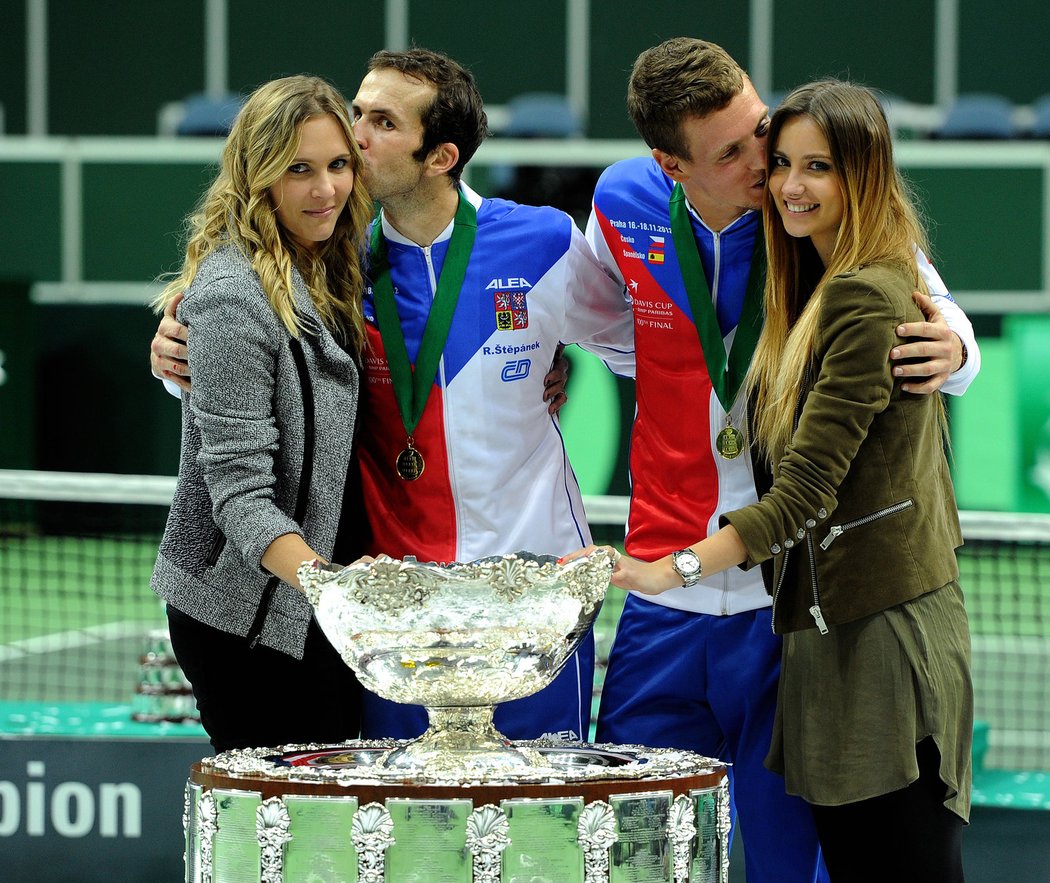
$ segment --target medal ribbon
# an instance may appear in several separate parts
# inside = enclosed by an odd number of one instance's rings
[[[381,218],[375,222],[371,237],[370,250],[376,318],[390,370],[393,389],[407,435],[411,437],[422,415],[433,384],[438,364],[446,342],[472,250],[477,227],[477,210],[460,191],[451,238],[425,328],[414,369],[409,360],[402,327],[395,302]]]
[[[669,204],[672,236],[681,272],[708,372],[715,392],[724,410],[729,413],[748,369],[761,329],[763,315],[762,302],[766,268],[762,227],[758,228],[743,305],[732,347],[728,359],[710,291],[704,274],[684,192],[680,183],[676,183]]]

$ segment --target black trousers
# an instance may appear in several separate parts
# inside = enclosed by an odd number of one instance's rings
[[[324,636],[315,620],[311,620],[302,661],[260,644],[251,649],[247,638],[229,634],[205,624],[168,605],[167,614],[172,646],[177,659],[192,686],[202,723],[216,752],[249,747],[270,747],[287,743],[336,742],[357,738],[360,730],[361,688],[354,674]]]
[[[962,819],[944,807],[945,786],[938,773],[940,757],[932,737],[918,743],[916,751],[920,775],[918,780],[903,789],[862,801],[834,807],[811,805],[824,858],[832,883],[964,883],[961,843]]]

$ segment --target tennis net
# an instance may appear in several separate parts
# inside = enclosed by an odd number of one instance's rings
[[[989,724],[988,752],[984,762],[988,768],[1050,771],[1050,515],[963,512],[962,519],[966,543],[959,551],[961,581],[970,622],[976,718]]]
[[[163,606],[148,584],[174,486],[174,478],[0,470],[0,699],[55,702],[101,701],[127,703],[139,684],[141,658],[151,632],[164,628]],[[966,545],[958,552],[972,635],[976,714],[990,725],[987,767],[1050,770],[1050,515],[963,512],[962,517]],[[626,519],[627,499],[595,496],[585,500],[596,535],[615,538]],[[615,603],[599,619],[599,657],[606,655],[615,626]],[[622,602],[622,594],[616,593],[609,601]]]
[[[163,605],[150,589],[149,580],[174,487],[174,479],[160,477],[23,471],[0,471],[0,697],[6,701],[63,702],[97,701],[127,703],[135,693],[141,657],[147,645],[150,631],[165,627]]]

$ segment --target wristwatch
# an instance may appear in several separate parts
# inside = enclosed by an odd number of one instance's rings
[[[701,580],[703,573],[702,564],[698,555],[690,548],[672,552],[672,566],[675,571],[682,579],[684,586],[689,587],[695,585]]]

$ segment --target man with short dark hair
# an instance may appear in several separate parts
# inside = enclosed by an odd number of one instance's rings
[[[366,185],[383,209],[373,232],[371,286],[364,299],[369,339],[360,446],[364,494],[377,552],[437,561],[468,560],[515,550],[562,554],[589,530],[557,423],[542,406],[543,374],[560,343],[579,342],[621,371],[633,371],[629,315],[618,287],[598,266],[584,238],[567,215],[557,211],[480,198],[457,179],[484,136],[487,122],[472,76],[450,58],[422,50],[377,53],[352,103],[357,138],[366,163]],[[587,737],[594,645],[591,638],[549,689],[497,709],[497,726],[512,739],[554,733],[575,740]],[[422,709],[366,698],[365,735],[410,736],[426,727]],[[426,408],[416,399],[409,414],[394,360],[400,348],[419,371],[427,364]],[[446,338],[433,345],[428,336],[436,316],[449,307],[446,298],[454,305]],[[386,324],[382,297],[391,298],[396,309]],[[418,477],[399,471],[424,462]],[[464,230],[474,243],[460,250]],[[458,269],[460,282],[445,287]]]
[[[772,631],[769,595],[759,572],[734,570],[704,580],[701,563],[686,547],[717,528],[720,514],[752,504],[768,486],[750,458],[746,404],[739,392],[761,325],[765,264],[760,212],[766,181],[768,110],[742,69],[720,46],[690,38],[675,38],[642,53],[632,68],[627,103],[634,125],[651,149],[651,157],[621,161],[605,171],[597,186],[587,235],[605,268],[622,280],[634,304],[637,408],[630,449],[632,496],[625,549],[634,557],[652,561],[674,553],[682,586],[658,596],[628,595],[617,632],[602,695],[597,740],[689,749],[731,762],[734,801],[743,823],[748,883],[807,881],[826,878],[808,805],[786,794],[784,781],[762,765],[771,742],[782,642]],[[943,316],[928,298],[922,302],[929,321],[899,327],[899,335],[916,339],[889,352],[908,392],[962,392],[977,372],[979,356],[969,324],[923,255],[917,254],[918,265]]]

